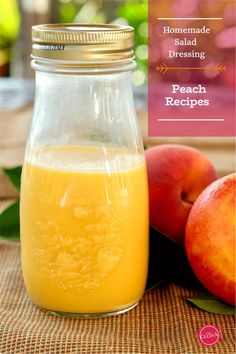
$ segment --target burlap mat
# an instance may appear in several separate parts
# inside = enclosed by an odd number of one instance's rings
[[[19,244],[1,241],[0,246],[0,354],[21,353],[48,353],[52,354],[69,353],[94,353],[98,354],[115,353],[150,353],[154,354],[165,353],[223,353],[235,353],[235,325],[233,316],[223,316],[210,314],[199,310],[186,303],[186,298],[197,291],[171,285],[146,293],[138,307],[123,315],[102,319],[94,319],[86,320],[63,318],[56,317],[32,305],[25,292],[21,274],[19,252]],[[199,343],[196,332],[205,324],[213,324],[221,328],[223,339],[214,346],[207,347]]]

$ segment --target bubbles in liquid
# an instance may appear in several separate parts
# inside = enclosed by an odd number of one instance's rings
[[[104,152],[104,147],[70,146],[66,148],[63,146],[57,146],[55,147],[49,147],[40,149],[36,151],[27,151],[27,160],[31,163],[40,165],[42,167],[59,170],[80,171],[100,172],[98,171],[106,172],[108,175],[113,172],[130,169],[144,163],[144,157],[138,153],[130,151],[128,148],[106,148]]]
[[[89,210],[91,209],[84,207],[80,207],[78,206],[74,208],[73,213],[75,217],[79,219],[80,218],[85,218],[92,214],[92,210]]]
[[[123,250],[119,248],[112,247],[108,247],[106,248],[102,248],[98,253],[97,258],[98,264],[100,271],[104,273],[108,273],[112,272],[119,262],[120,258],[121,259],[123,252]]]

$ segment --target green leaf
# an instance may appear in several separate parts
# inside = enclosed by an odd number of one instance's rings
[[[4,173],[10,180],[17,189],[20,190],[21,176],[22,171],[22,167],[20,166],[16,166],[18,167],[10,168],[4,168],[2,169]]]
[[[186,300],[191,303],[200,309],[211,313],[225,315],[235,315],[235,307],[222,302],[218,299],[212,295],[207,293],[190,298]]]
[[[5,239],[18,240],[19,240],[20,232],[19,211],[19,200],[13,204],[11,205],[0,214],[0,237]]]

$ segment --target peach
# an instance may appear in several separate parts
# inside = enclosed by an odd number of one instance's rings
[[[235,173],[219,179],[206,188],[200,195],[194,204],[190,213],[186,227],[185,246],[188,259],[195,274],[203,285],[215,296],[228,303],[234,305],[235,303],[235,289],[236,285],[235,278],[235,206],[236,180],[236,173]]]
[[[149,194],[150,224],[179,244],[183,245],[185,229],[188,216],[194,202],[200,193],[212,182],[217,178],[216,172],[210,161],[199,150],[183,145],[159,145],[145,151],[149,185]]]

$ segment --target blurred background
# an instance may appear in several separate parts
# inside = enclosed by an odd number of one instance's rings
[[[59,23],[63,22],[70,23],[114,23],[134,26],[136,30],[135,33],[135,48],[136,60],[138,65],[133,74],[133,82],[136,87],[147,83],[148,47],[148,0],[134,1],[106,0],[4,0],[0,0],[0,76],[4,76],[23,77],[27,78],[33,76],[33,72],[30,67],[31,41],[31,26],[35,24],[46,23]]]

